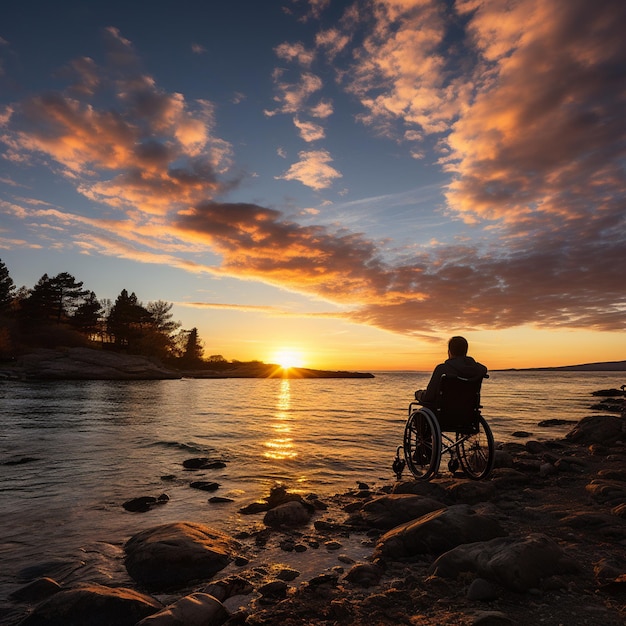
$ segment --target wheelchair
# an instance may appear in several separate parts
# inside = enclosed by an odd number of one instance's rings
[[[404,430],[403,445],[398,447],[393,469],[400,480],[405,464],[416,479],[429,480],[438,474],[440,464],[443,454],[450,454],[448,469],[454,474],[460,468],[470,479],[480,480],[488,477],[492,471],[495,459],[495,449],[492,431],[481,414],[480,391],[483,377],[469,379],[444,374],[441,379],[437,398],[433,409],[423,406],[418,402],[411,402],[408,410],[409,416]],[[400,450],[404,451],[404,460],[400,459]]]

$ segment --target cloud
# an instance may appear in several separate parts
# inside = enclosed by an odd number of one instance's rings
[[[318,76],[310,72],[304,72],[300,74],[298,82],[290,83],[283,80],[285,71],[279,68],[274,71],[274,78],[277,94],[273,99],[280,104],[276,110],[266,110],[265,115],[272,116],[278,113],[297,113],[306,110],[307,101],[311,95],[322,89],[322,81]]]
[[[342,174],[328,164],[333,161],[329,151],[323,150],[305,151],[299,152],[300,161],[291,165],[288,171],[281,175],[274,178],[286,180],[295,180],[316,190],[326,189],[331,186],[334,180],[342,177]]]
[[[298,117],[294,117],[294,124],[298,129],[303,140],[307,142],[312,142],[325,138],[325,131],[323,127],[312,122],[301,121]]]
[[[362,122],[408,140],[415,155],[420,141],[436,141],[440,149],[439,164],[450,172],[446,215],[471,224],[472,239],[416,247],[410,255],[354,231],[292,222],[280,211],[255,204],[216,202],[229,188],[224,179],[232,163],[231,146],[216,136],[213,105],[208,101],[187,102],[182,94],[164,92],[142,69],[131,44],[114,29],[107,30],[111,65],[103,68],[85,62],[73,67],[82,71],[83,81],[69,92],[39,95],[14,104],[4,117],[2,140],[7,148],[6,157],[24,163],[36,157],[54,165],[83,195],[118,210],[119,219],[90,218],[51,207],[11,207],[12,215],[35,226],[47,223],[76,228],[72,241],[86,253],[115,255],[151,263],[166,263],[192,271],[260,280],[344,306],[343,318],[408,335],[463,328],[504,328],[524,325],[621,330],[625,327],[624,271],[626,185],[623,174],[625,147],[623,72],[626,60],[621,28],[626,12],[622,2],[599,0],[592,7],[580,0],[457,1],[457,15],[444,11],[449,2],[364,2],[359,23],[340,20],[339,27],[349,40],[361,28],[363,44],[352,58],[331,53],[343,86],[363,106]],[[303,151],[279,180],[297,181],[316,190],[328,189],[340,176],[327,149]],[[322,87],[320,78],[309,72],[291,84],[278,72],[278,111],[298,116]],[[89,95],[106,87],[116,106],[99,110]],[[204,265],[184,257],[203,253]]]
[[[14,105],[6,114],[4,124],[10,131],[0,138],[7,146],[7,158],[16,161],[37,157],[54,162],[65,177],[76,182],[77,189],[88,198],[120,209],[131,210],[140,205],[147,213],[160,214],[189,206],[211,197],[229,185],[219,179],[231,166],[231,145],[214,135],[214,106],[206,100],[187,102],[182,94],[166,92],[158,88],[151,77],[140,72],[140,64],[129,42],[115,29],[107,29],[105,35],[111,66],[99,69],[92,60],[83,58],[69,66],[80,76],[80,81],[71,86],[70,93],[54,92],[34,96]],[[114,108],[99,109],[92,100],[95,89],[106,87],[116,103]]]
[[[306,67],[310,66],[315,57],[315,50],[307,50],[301,42],[293,43],[284,42],[275,48],[275,52],[278,57],[283,60],[292,62],[295,61],[300,65]]]
[[[207,49],[203,46],[201,44],[193,43],[191,47],[193,53],[199,55],[207,52]]]

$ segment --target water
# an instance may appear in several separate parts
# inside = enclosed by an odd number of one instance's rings
[[[358,480],[378,485],[392,481],[391,462],[401,440],[408,405],[414,390],[427,384],[429,373],[378,373],[374,379],[320,379],[316,380],[246,379],[125,382],[103,381],[39,383],[0,382],[0,599],[23,583],[18,573],[27,566],[67,557],[96,542],[119,544],[139,530],[165,522],[187,520],[208,524],[230,532],[260,520],[238,514],[239,508],[268,494],[271,486],[280,481],[293,490],[325,496],[353,488]],[[590,413],[591,391],[623,385],[622,373],[494,372],[483,387],[483,413],[493,429],[496,441],[512,441],[514,431],[528,430],[536,440],[562,437],[572,426],[540,429],[538,422],[552,417],[577,421]],[[165,493],[171,501],[144,514],[126,513],[121,504],[132,497]],[[235,499],[233,504],[208,504],[208,493],[189,488],[190,480],[216,480],[221,486],[217,494]],[[181,465],[185,459],[201,456],[226,460],[226,469],[187,472]],[[27,457],[36,459],[24,464],[4,464]]]

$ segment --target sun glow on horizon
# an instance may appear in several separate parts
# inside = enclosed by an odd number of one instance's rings
[[[286,370],[292,368],[303,367],[304,362],[302,353],[297,350],[289,348],[282,348],[273,353],[272,362],[278,364],[282,369]]]

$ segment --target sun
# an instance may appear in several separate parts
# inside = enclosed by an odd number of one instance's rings
[[[272,361],[279,365],[283,369],[297,368],[303,366],[303,358],[301,353],[296,350],[286,348],[275,351]]]

